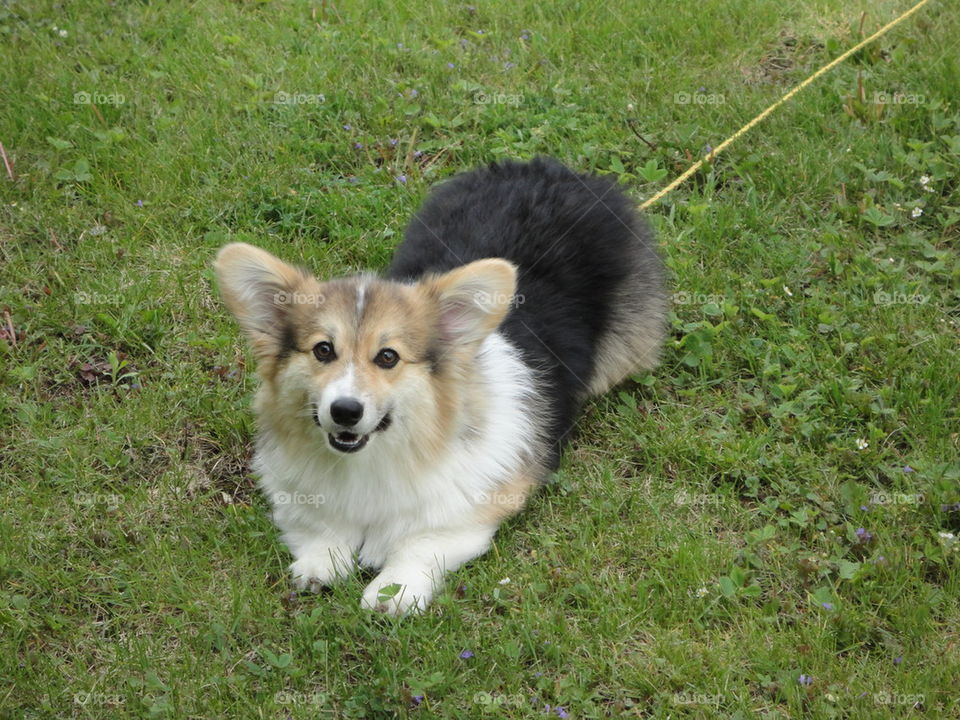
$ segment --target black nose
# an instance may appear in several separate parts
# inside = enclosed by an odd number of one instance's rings
[[[331,416],[335,423],[340,425],[349,427],[353,426],[362,418],[364,411],[363,405],[355,399],[351,398],[339,398],[332,403],[330,409]]]

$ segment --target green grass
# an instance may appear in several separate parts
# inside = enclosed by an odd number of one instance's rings
[[[237,329],[215,296],[209,262],[221,243],[242,238],[327,276],[383,266],[429,185],[452,173],[497,158],[551,154],[580,169],[616,173],[639,203],[795,83],[859,39],[860,12],[868,33],[909,7],[909,2],[601,2],[452,4],[224,2],[55,3],[42,0],[0,7],[0,139],[14,164],[15,182],[0,167],[0,410],[0,716],[14,718],[558,717],[557,705],[572,717],[952,717],[959,712],[960,551],[943,533],[960,533],[958,290],[960,16],[939,0],[793,100],[651,211],[676,293],[663,365],[588,407],[556,480],[500,532],[493,551],[459,571],[428,614],[398,622],[359,611],[362,577],[318,596],[289,597],[285,552],[248,471],[254,374]]]

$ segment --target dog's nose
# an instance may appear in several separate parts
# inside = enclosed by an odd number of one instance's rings
[[[337,399],[331,404],[330,411],[333,421],[341,426],[352,427],[362,418],[364,411],[363,405],[357,400],[353,398],[346,397]]]

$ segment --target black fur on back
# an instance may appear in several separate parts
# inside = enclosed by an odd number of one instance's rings
[[[499,329],[520,350],[527,364],[538,369],[552,415],[548,440],[552,448],[550,462],[557,464],[563,442],[572,431],[581,402],[586,398],[599,339],[609,329],[612,306],[624,284],[641,269],[646,277],[658,278],[660,265],[649,229],[634,212],[633,202],[618,189],[612,179],[576,173],[554,160],[540,157],[528,163],[504,162],[456,176],[436,187],[408,226],[385,276],[398,280],[413,280],[426,273],[443,272],[484,257],[506,258],[519,268],[515,305]]]

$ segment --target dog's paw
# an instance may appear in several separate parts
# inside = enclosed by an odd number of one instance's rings
[[[425,611],[433,595],[432,583],[426,580],[410,582],[403,582],[380,574],[366,587],[361,600],[361,607],[367,610],[398,616]]]
[[[321,588],[332,585],[345,576],[347,572],[342,563],[336,562],[328,553],[326,556],[318,555],[311,555],[299,558],[289,566],[292,584],[299,591],[308,590],[315,593],[319,592]]]

